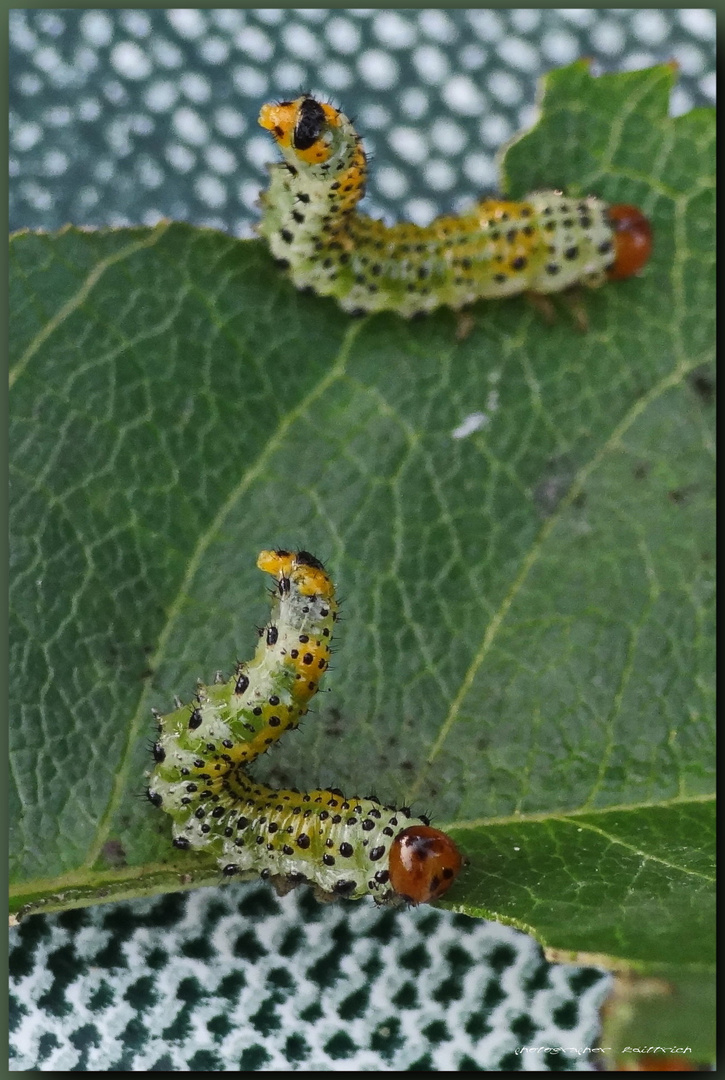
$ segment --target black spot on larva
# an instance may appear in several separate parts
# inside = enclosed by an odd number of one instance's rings
[[[564,253],[566,259],[571,260],[576,259],[579,253],[579,249],[577,246],[573,246],[566,249]]]
[[[211,828],[208,824],[205,823],[200,826],[200,830],[202,834],[207,834],[210,832]]]
[[[368,817],[362,821],[361,826],[363,831],[371,831],[375,828],[375,824],[373,820]]]
[[[192,793],[197,791],[198,789],[196,784],[192,783],[188,783],[186,786],[186,790],[188,793]]]
[[[352,857],[354,849],[353,849],[352,845],[346,842],[340,843],[339,849],[340,855],[345,858],[349,858]]]
[[[159,807],[162,805],[163,801],[162,795],[158,793],[149,788],[146,791],[146,795],[148,799],[154,806]]]
[[[222,870],[223,875],[228,876],[233,876],[239,872],[239,867],[233,864],[229,864],[224,866]]]
[[[383,857],[386,850],[384,846],[377,846],[370,850],[369,856],[372,861],[376,861]]]
[[[306,551],[297,552],[296,561],[298,565],[305,565],[324,571],[324,567],[322,562]]]
[[[378,870],[374,876],[376,881],[382,884],[386,883],[389,879],[389,870]]]
[[[298,211],[292,211],[292,216],[295,221],[300,224],[305,222],[305,215]]]
[[[558,274],[560,270],[559,266],[555,264],[547,264],[546,269],[546,273],[552,276]]]
[[[186,837],[182,836],[178,836],[173,839],[172,844],[178,849],[182,850],[186,850],[190,848],[190,841]]]
[[[294,851],[292,847],[286,844],[282,848],[283,855],[290,856],[294,854]]]
[[[290,591],[290,582],[289,578],[283,576],[279,579],[278,584],[278,590],[280,595],[284,595]]]
[[[306,653],[302,659],[303,664],[308,665],[312,664],[314,658],[311,653]]]
[[[267,628],[266,635],[266,642],[268,646],[274,646],[278,639],[278,630],[276,626],[271,626]]]
[[[324,853],[322,857],[322,861],[324,865],[329,866],[333,866],[335,863],[335,857],[327,853]]]
[[[239,674],[234,690],[235,694],[240,695],[245,693],[249,685],[249,680],[248,676],[244,674]]]
[[[306,834],[302,833],[297,837],[296,843],[302,850],[309,848],[310,844],[310,838]]]
[[[240,816],[237,822],[237,829],[242,830],[246,829],[249,825],[249,819],[243,816]]]
[[[527,260],[524,256],[520,256],[511,261],[511,266],[512,269],[516,271],[521,270],[525,268],[527,264]]]
[[[285,229],[281,229],[279,234],[283,241],[289,244],[291,244],[294,238],[293,233]]]
[[[391,836],[391,838],[394,834],[394,830],[388,827],[385,827],[382,831],[384,835]]]
[[[610,241],[604,241],[598,245],[598,251],[603,254],[608,253],[612,249],[612,245]]]
[[[163,763],[165,759],[166,755],[165,751],[162,745],[157,741],[153,746],[152,751],[155,762],[159,763]]]
[[[203,717],[200,709],[196,708],[192,711],[188,723],[189,729],[194,730],[198,728],[201,725]]]
[[[213,809],[211,817],[217,819],[225,815],[226,811],[225,807],[221,806],[218,806]]]
[[[308,204],[310,200],[310,196],[306,193],[298,193],[296,196],[296,200],[304,204]]]
[[[199,806],[195,812],[195,817],[202,820],[206,815],[206,811],[203,806]]]
[[[347,896],[354,892],[356,885],[356,881],[346,880],[341,880],[336,882],[333,887],[333,891],[340,896]]]
[[[302,633],[299,637],[299,641],[304,644],[309,642],[309,635],[303,634]]]

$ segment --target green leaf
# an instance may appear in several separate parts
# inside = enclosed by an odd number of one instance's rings
[[[666,113],[673,74],[667,67],[594,80],[580,63],[548,77],[540,123],[506,153],[504,173],[511,194],[553,186],[641,206],[654,225],[655,254],[640,279],[610,284],[585,298],[590,332],[579,334],[565,311],[550,328],[523,298],[476,305],[474,330],[460,341],[450,311],[409,323],[394,315],[351,320],[333,302],[294,292],[261,245],[182,225],[114,231],[16,235],[12,243],[12,579],[11,583],[13,910],[22,914],[218,881],[218,870],[204,856],[171,848],[169,819],[143,799],[153,706],[168,710],[174,692],[188,698],[195,681],[250,655],[268,607],[255,555],[269,545],[307,548],[326,560],[345,603],[333,670],[308,722],[259,763],[257,777],[300,787],[328,784],[413,804],[451,832],[471,862],[447,899],[448,906],[527,928],[551,949],[591,954],[613,964],[701,971],[711,966],[713,769],[713,321],[714,121],[708,109],[671,120]],[[457,428],[474,411],[485,414],[482,427],[463,438]]]
[[[651,1058],[647,1071],[700,1071],[707,1063],[715,1061],[716,1003],[714,976],[702,971],[678,970],[676,979],[672,980],[672,968],[660,969],[653,965],[646,975],[623,973],[615,977],[613,989],[602,1010],[601,1044],[607,1071],[632,1071],[638,1062],[643,1072],[642,1058]],[[672,1067],[679,1061],[679,1069]]]

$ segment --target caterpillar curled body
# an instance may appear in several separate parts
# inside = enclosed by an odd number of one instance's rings
[[[451,839],[406,808],[387,807],[374,798],[347,798],[338,790],[273,790],[249,777],[247,767],[287,730],[297,726],[327,667],[337,608],[333,585],[321,562],[305,551],[263,550],[256,565],[277,579],[271,621],[262,629],[256,654],[250,663],[240,663],[228,681],[198,688],[195,701],[157,719],[160,731],[154,746],[155,765],[147,793],[152,803],[172,815],[173,844],[179,849],[197,848],[214,855],[226,876],[256,871],[281,887],[306,880],[315,886],[320,898],[373,896],[379,903],[426,902],[442,896],[457,874],[463,860]]]
[[[258,123],[272,134],[284,160],[270,166],[270,186],[261,196],[262,216],[258,229],[275,257],[288,268],[294,285],[336,298],[344,310],[355,313],[391,310],[407,317],[444,305],[457,309],[483,298],[502,298],[528,291],[541,294],[556,293],[578,283],[591,287],[632,276],[645,265],[651,250],[651,230],[645,215],[633,205],[608,205],[594,196],[576,200],[553,191],[540,191],[519,202],[487,198],[460,216],[442,216],[426,227],[403,223],[389,226],[360,213],[356,208],[365,191],[367,168],[365,151],[350,119],[332,106],[305,95],[295,100],[268,104],[262,108]]]

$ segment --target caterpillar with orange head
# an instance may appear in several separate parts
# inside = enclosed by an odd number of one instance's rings
[[[338,610],[332,581],[320,561],[305,551],[270,550],[260,554],[256,565],[277,580],[271,621],[262,629],[256,654],[250,662],[238,664],[230,680],[209,686],[198,685],[195,701],[157,718],[159,733],[153,749],[155,765],[147,792],[149,800],[172,816],[173,844],[180,849],[198,848],[215,856],[225,876],[260,874],[282,889],[301,882],[312,883],[320,899],[372,895],[379,904],[426,903],[443,895],[460,870],[462,859],[453,841],[423,818],[412,817],[410,809],[382,805],[376,798],[347,798],[338,790],[276,790],[251,780],[246,768],[288,729],[297,727],[328,665],[332,633]]]
[[[608,205],[596,197],[569,198],[556,191],[536,192],[519,202],[487,198],[460,216],[442,216],[426,227],[403,223],[389,226],[360,213],[356,208],[366,189],[367,157],[351,121],[334,107],[305,94],[295,100],[264,105],[258,123],[272,134],[284,160],[270,166],[270,186],[261,196],[262,216],[257,230],[266,240],[273,255],[287,267],[294,285],[336,298],[343,309],[354,314],[391,310],[407,317],[444,305],[457,310],[482,298],[502,298],[526,292],[549,295],[579,284],[589,287],[633,276],[646,264],[652,248],[650,223],[639,209],[627,204]]]

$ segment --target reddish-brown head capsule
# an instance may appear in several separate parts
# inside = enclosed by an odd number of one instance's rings
[[[428,826],[420,825],[407,828],[396,837],[391,848],[389,863],[390,884],[397,894],[415,904],[426,903],[441,897],[456,878],[462,866],[462,858],[454,842],[445,833]]]
[[[608,271],[608,277],[613,280],[626,279],[636,274],[648,261],[652,248],[652,231],[649,222],[645,216],[637,207],[626,204],[619,204],[609,207],[608,215],[614,234],[615,259]]]

